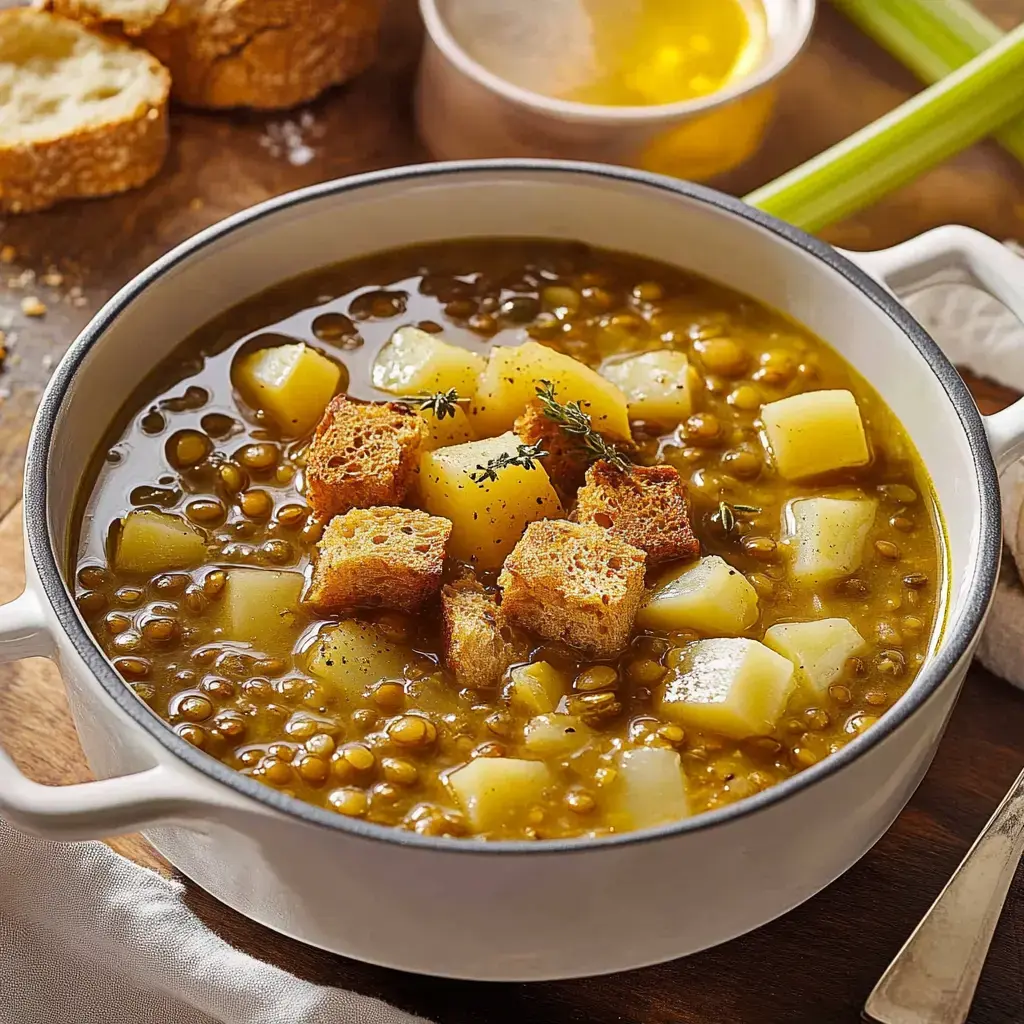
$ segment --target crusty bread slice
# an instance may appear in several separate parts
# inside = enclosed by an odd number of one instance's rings
[[[38,210],[65,199],[115,193],[143,184],[157,173],[166,155],[168,143],[167,108],[170,80],[166,69],[149,54],[90,31],[74,21],[26,8],[0,10],[0,210],[11,213]]]
[[[375,57],[383,0],[40,0],[57,13],[103,22],[135,38],[171,69],[173,97],[188,105],[209,108],[250,107],[260,109],[282,109],[306,102],[330,86],[344,82],[365,69]]]
[[[137,35],[155,23],[167,10],[171,0],[56,0],[51,4],[44,1],[37,6],[53,10],[63,16],[75,19],[86,25],[115,27],[130,35]]]

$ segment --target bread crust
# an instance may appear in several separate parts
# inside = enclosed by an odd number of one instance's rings
[[[367,68],[376,56],[378,31],[383,7],[383,0],[171,0],[156,20],[122,21],[103,18],[103,0],[46,0],[56,12],[105,22],[132,36],[171,70],[173,98],[187,105],[204,108],[286,109],[311,100],[329,87],[347,81]]]
[[[0,211],[8,214],[42,210],[64,200],[109,195],[143,185],[158,173],[166,156],[169,142],[168,119],[169,73],[151,56],[139,51],[138,60],[147,62],[159,90],[149,101],[141,103],[131,114],[100,124],[77,128],[62,135],[24,142],[0,143]],[[0,32],[6,19],[20,17],[47,18],[55,16],[28,9],[17,8],[0,11]],[[112,40],[104,39],[104,45],[111,45]],[[80,32],[89,31],[77,25]]]
[[[128,35],[136,35],[157,21],[165,12],[171,0],[154,0],[136,15],[130,18],[114,17],[105,0],[43,0],[38,5],[41,9],[49,10],[68,18],[73,19],[89,27],[119,30]]]

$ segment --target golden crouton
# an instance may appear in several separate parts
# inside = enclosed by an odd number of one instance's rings
[[[399,504],[404,500],[416,473],[423,444],[424,424],[415,411],[399,403],[364,403],[350,400],[345,396],[336,396],[328,405],[308,450],[305,474],[306,497],[315,511],[322,515],[335,515],[356,508]]]
[[[699,554],[700,546],[690,525],[685,487],[675,468],[663,465],[651,467],[634,466],[626,473],[604,461],[593,464],[586,474],[586,484],[578,492],[574,520],[581,523],[590,523],[606,529],[616,537],[646,552],[650,563],[693,557]]]
[[[545,415],[539,402],[533,400],[515,422],[514,433],[524,443],[530,445],[540,443],[548,455],[543,462],[544,468],[552,482],[563,495],[570,495],[583,484],[588,461],[586,452],[579,438],[565,433],[554,421]]]
[[[444,656],[447,667],[455,676],[460,686],[476,689],[490,688],[499,684],[506,670],[516,658],[511,640],[510,630],[504,623],[504,617],[495,597],[473,578],[469,577],[450,585],[445,585],[441,592]]]
[[[369,509],[354,509],[329,521],[319,545],[311,583],[305,600],[319,611],[330,614],[343,614],[366,608],[387,608],[413,613],[439,590],[446,544],[452,527],[448,520],[419,511],[393,507],[378,507]]]
[[[532,522],[506,560],[498,582],[503,593],[502,608],[506,620],[547,639],[558,640],[598,657],[615,655],[627,644],[636,612],[644,596],[645,553],[597,526],[557,520]]]

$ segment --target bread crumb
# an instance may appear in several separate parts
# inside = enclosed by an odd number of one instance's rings
[[[17,256],[17,252],[14,246],[8,244],[0,247],[0,263],[8,265],[14,262]]]
[[[47,307],[38,297],[32,296],[27,296],[21,300],[21,309],[23,314],[30,317],[41,317],[45,315],[47,311]]]
[[[598,461],[587,470],[585,486],[579,491],[573,519],[581,523],[591,523],[609,531],[627,543],[646,552],[650,563],[697,556],[700,551],[700,545],[691,528],[686,489],[677,471],[669,466],[632,466],[626,473],[604,461]]]
[[[202,198],[198,197],[194,197],[189,201],[188,206],[189,210],[193,212],[198,212],[204,208],[205,204]]]
[[[42,277],[42,283],[48,287],[57,288],[63,284],[65,276],[55,269],[51,268]]]

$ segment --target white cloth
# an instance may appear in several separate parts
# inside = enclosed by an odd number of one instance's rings
[[[416,1024],[420,1019],[371,997],[307,982],[237,951],[217,936],[184,904],[182,885],[132,863],[99,842],[60,844],[22,836],[0,819],[0,1024]]]
[[[949,268],[916,285],[912,293],[900,298],[955,364],[1024,393],[1024,327],[1009,310],[974,283],[967,272]],[[1018,687],[1024,688],[1024,575],[1024,462],[1018,462],[1005,471],[1000,479],[1004,538],[1006,549],[993,607],[978,649],[978,658],[986,668]],[[1024,256],[1024,249],[1011,241],[1007,245]],[[1020,273],[1024,276],[1024,257]]]

